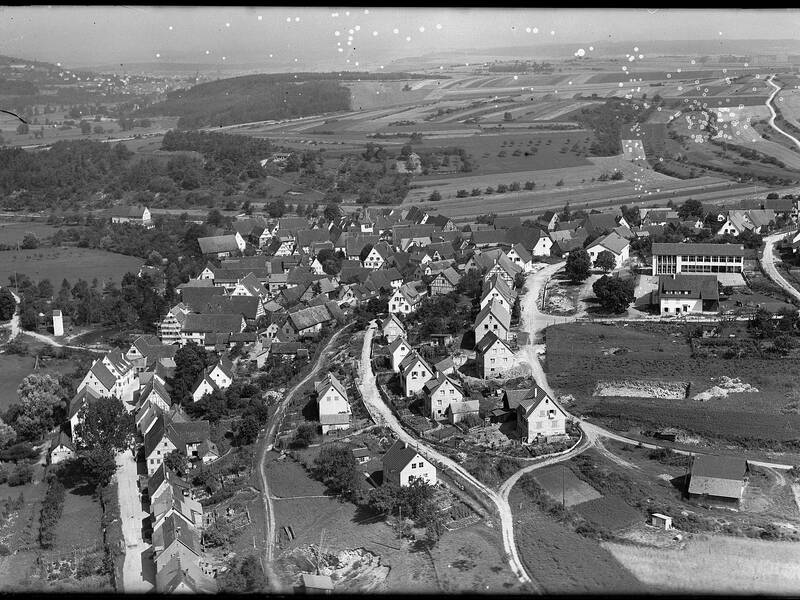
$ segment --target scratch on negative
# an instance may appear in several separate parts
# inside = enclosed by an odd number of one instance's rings
[[[27,121],[17,114],[13,112],[2,109],[0,109],[0,112],[8,114],[13,116],[20,120],[23,123],[27,125]]]

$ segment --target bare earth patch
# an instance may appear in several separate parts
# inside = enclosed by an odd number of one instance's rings
[[[677,399],[685,399],[690,384],[680,381],[674,382],[636,380],[618,380],[616,381],[602,381],[598,383],[594,391],[593,396],[608,396],[642,398]]]

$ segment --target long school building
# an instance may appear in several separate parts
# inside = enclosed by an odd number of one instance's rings
[[[684,273],[742,273],[746,251],[743,245],[727,244],[694,243],[652,243],[652,261],[653,275],[668,275]]]

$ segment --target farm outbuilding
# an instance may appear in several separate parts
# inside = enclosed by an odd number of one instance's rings
[[[743,458],[727,456],[700,455],[695,457],[692,464],[688,492],[690,496],[701,496],[720,501],[735,502],[741,500],[749,468],[747,461]]]
[[[657,513],[652,513],[650,519],[650,524],[660,529],[669,530],[673,529],[672,517],[663,514]]]

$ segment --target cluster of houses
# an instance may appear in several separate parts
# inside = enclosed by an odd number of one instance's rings
[[[148,477],[145,490],[150,506],[150,518],[152,530],[152,558],[155,568],[155,592],[160,593],[217,593],[217,585],[212,567],[206,559],[202,543],[202,531],[205,525],[203,506],[194,498],[190,484],[179,477],[162,464]]]

